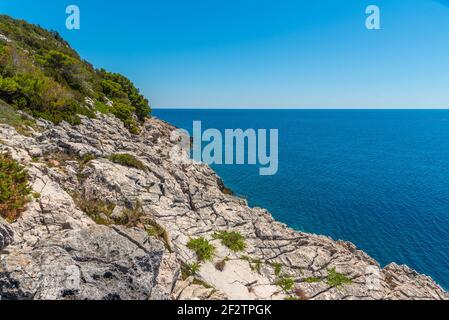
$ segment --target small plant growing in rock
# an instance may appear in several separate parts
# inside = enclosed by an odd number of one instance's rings
[[[260,259],[254,259],[253,261],[253,265],[251,265],[251,268],[256,271],[260,274],[262,263]]]
[[[192,262],[188,263],[182,263],[181,268],[181,276],[182,280],[186,280],[189,277],[194,276],[199,272],[200,268],[200,263],[196,262]]]
[[[223,245],[227,247],[231,250],[235,252],[244,251],[246,247],[245,239],[239,232],[231,231],[233,232],[221,231],[219,232],[214,233],[213,238],[215,239],[219,239]]]
[[[122,211],[121,216],[120,218],[115,220],[115,224],[122,225],[123,225],[129,228],[138,226],[139,223],[141,218],[144,214],[141,204],[138,202],[135,207],[131,208],[126,208]]]
[[[248,262],[252,271],[257,271],[260,275],[260,271],[262,266],[262,261],[259,259],[253,259],[248,256],[241,256],[240,258]]]
[[[272,267],[274,268],[274,272],[276,276],[279,276],[281,273],[282,269],[282,265],[281,263],[275,262],[276,263],[272,263]]]
[[[109,225],[113,224],[113,221],[110,217],[116,205],[99,200],[88,200],[80,194],[72,194],[72,198],[79,209],[84,212],[96,223],[100,225]]]
[[[213,257],[215,252],[215,248],[211,243],[210,245],[209,241],[202,237],[198,237],[200,238],[191,239],[187,244],[187,248],[188,248],[196,253],[199,262],[203,261],[212,260]]]
[[[307,283],[316,283],[321,281],[321,279],[316,277],[309,277],[303,280]]]
[[[279,286],[285,291],[289,291],[293,289],[295,283],[293,279],[293,278],[286,276],[283,276],[279,277],[275,283],[275,284]]]
[[[185,267],[186,267],[186,271],[188,276],[192,276],[198,273],[200,269],[200,264],[197,262],[190,262],[192,263],[187,263]]]
[[[41,198],[41,194],[38,192],[32,192],[32,195],[34,199],[40,199]]]
[[[155,237],[157,238],[162,237],[165,231],[157,226],[153,225],[146,227],[147,234],[151,237]]]
[[[78,162],[79,162],[80,168],[83,169],[88,163],[97,158],[94,155],[90,154],[86,154],[80,158]]]
[[[330,268],[332,269],[328,269],[328,274],[326,282],[329,286],[333,287],[337,287],[341,286],[345,284],[351,284],[352,280],[343,274],[337,272],[335,268]]]
[[[189,269],[192,275],[196,274],[200,269],[200,264],[197,262],[193,262],[189,264],[188,265]]]
[[[167,249],[168,251],[172,252],[172,248],[171,248],[168,234],[164,227],[159,224],[150,217],[148,215],[144,215],[140,219],[144,226],[147,233],[150,237],[155,237],[162,241]]]
[[[109,156],[109,160],[113,162],[121,165],[138,169],[143,170],[145,170],[145,166],[140,160],[136,159],[133,155],[127,154],[111,154],[113,155]]]
[[[31,192],[31,189],[28,183],[26,170],[7,153],[0,153],[0,216],[11,222],[16,220],[20,215],[29,199],[28,196]]]

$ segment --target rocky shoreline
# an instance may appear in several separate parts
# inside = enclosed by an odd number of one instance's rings
[[[82,117],[80,125],[72,126],[64,122],[57,126],[42,120],[37,121],[39,127],[26,137],[10,126],[0,123],[0,152],[8,152],[27,169],[34,197],[18,220],[10,224],[0,218],[0,296],[4,299],[335,299],[449,299],[449,295],[429,277],[393,263],[382,269],[375,260],[349,242],[335,241],[328,237],[298,232],[274,220],[268,211],[260,208],[250,208],[243,199],[227,194],[220,179],[208,166],[196,163],[174,164],[170,159],[170,153],[176,142],[170,138],[174,127],[156,118],[147,119],[139,135],[131,134],[116,117],[98,114],[96,120]],[[189,269],[198,257],[187,245],[190,239],[204,237],[216,248],[213,258]],[[118,223],[99,223],[92,218],[90,208],[99,202],[113,207],[111,217],[97,216],[102,221],[119,221],[123,215],[133,213],[136,221],[132,226]],[[216,231],[236,231],[244,237],[246,245],[243,252],[234,252],[212,236]],[[144,165],[140,168],[121,165],[110,160],[112,154],[130,154]]]

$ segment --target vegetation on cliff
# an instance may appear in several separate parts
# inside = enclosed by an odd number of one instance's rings
[[[245,238],[239,232],[231,231],[233,232],[222,231],[214,233],[213,238],[216,239],[220,240],[223,245],[227,247],[231,250],[235,252],[244,251],[246,247]]]
[[[103,69],[96,69],[90,64],[81,58],[57,32],[47,30],[20,20],[16,20],[4,15],[0,15],[0,80],[0,98],[9,104],[34,116],[43,118],[58,123],[64,120],[72,124],[79,124],[80,120],[78,115],[84,115],[90,117],[95,117],[95,111],[113,114],[122,120],[126,127],[133,133],[138,133],[138,124],[148,116],[151,110],[148,102],[130,80],[119,74],[109,72]]]
[[[202,237],[198,237],[200,238],[190,239],[187,244],[187,248],[188,248],[196,253],[199,262],[209,261],[213,259],[215,253],[215,249],[216,249],[213,245],[209,243],[209,241]]]
[[[0,216],[10,221],[13,221],[19,217],[29,199],[28,195],[31,193],[31,189],[28,183],[26,170],[7,153],[0,153]]]
[[[143,170],[145,169],[145,165],[139,160],[132,155],[128,154],[112,154],[109,158],[109,160],[113,162],[121,165],[138,169]]]

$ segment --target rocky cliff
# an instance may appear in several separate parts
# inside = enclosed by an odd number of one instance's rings
[[[7,152],[26,168],[34,195],[19,218],[13,224],[0,219],[0,296],[4,299],[449,299],[448,294],[431,279],[407,267],[392,264],[382,269],[376,261],[350,243],[332,240],[328,237],[298,232],[277,221],[263,208],[249,208],[245,200],[228,194],[219,178],[208,166],[196,163],[174,164],[169,155],[175,142],[170,137],[174,127],[155,118],[147,119],[139,135],[131,134],[121,121],[112,116],[97,114],[96,120],[81,116],[81,124],[73,125],[63,122],[57,125],[40,119],[28,135],[19,134],[12,126],[0,123],[0,152]],[[187,243],[202,236],[216,250],[211,258],[197,264],[198,256]],[[237,232],[244,240],[243,251],[232,250],[213,235],[218,231]],[[113,161],[113,154],[129,154],[141,165],[127,166]]]

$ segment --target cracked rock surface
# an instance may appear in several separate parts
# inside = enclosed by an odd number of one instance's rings
[[[6,125],[0,125],[0,151],[7,151],[27,168],[32,188],[41,197],[31,200],[21,218],[10,225],[0,219],[0,296],[12,299],[283,299],[287,298],[310,299],[448,299],[449,295],[429,277],[419,274],[406,266],[391,264],[383,268],[373,259],[349,242],[335,241],[328,237],[298,232],[273,219],[269,212],[260,208],[249,208],[245,200],[224,193],[222,181],[208,166],[194,162],[174,163],[170,157],[176,142],[171,137],[174,127],[155,118],[147,120],[140,135],[131,135],[116,118],[99,114],[96,119],[82,118],[82,124],[74,127],[64,123],[56,126],[40,120],[41,132],[35,132],[27,138]],[[115,205],[113,216],[120,216],[124,209],[139,205],[143,214],[140,219],[150,221],[164,231],[164,236],[155,237],[140,223],[133,227],[96,224],[73,198],[76,193],[88,201],[101,201]],[[203,237],[217,248],[213,260],[201,264],[198,271],[186,278],[181,275],[181,267],[196,261],[197,257],[187,246],[189,239]],[[237,231],[246,239],[245,252],[233,252],[211,236],[218,231]],[[142,162],[145,169],[131,168],[111,162],[108,158],[115,153],[130,154]],[[346,281],[332,282],[332,276],[336,274]],[[217,262],[222,262],[222,268],[217,268]]]

